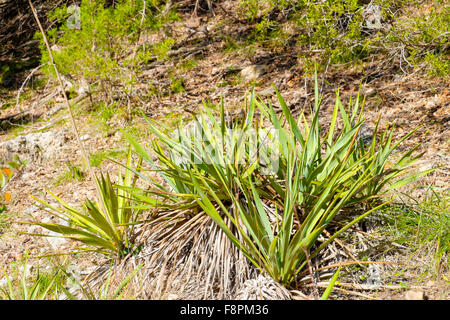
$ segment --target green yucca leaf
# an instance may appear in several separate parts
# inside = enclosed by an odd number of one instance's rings
[[[277,89],[275,87],[275,91],[278,99],[283,111],[283,114],[288,122],[291,130],[295,137],[302,147],[304,147],[305,143],[305,141],[303,135],[302,135],[300,130],[289,109],[281,95],[279,93]]]
[[[328,300],[329,297],[334,287],[340,272],[341,268],[341,266],[335,273],[330,281],[330,282],[326,289],[322,295],[320,299],[321,300]]]
[[[327,134],[327,148],[331,148],[333,139],[334,131],[337,119],[338,111],[338,106],[339,108],[337,101],[338,101],[336,98],[336,102],[334,108],[329,130]],[[336,91],[336,96],[339,97],[339,91]]]
[[[438,169],[439,168],[430,168],[432,169],[425,170],[421,172],[416,173],[408,176],[400,180],[399,180],[392,184],[386,189],[389,190],[394,190],[412,182]]]
[[[268,216],[263,206],[263,204],[255,187],[251,180],[249,178],[248,182],[251,189],[256,208],[258,213],[257,218],[261,219],[260,223],[264,232],[264,238],[268,240],[266,241],[273,242],[274,238],[273,232],[272,232]],[[248,201],[249,204],[252,201]]]

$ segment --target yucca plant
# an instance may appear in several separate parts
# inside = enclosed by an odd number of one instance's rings
[[[206,105],[205,111],[194,119],[193,126],[198,135],[186,134],[187,126],[181,125],[171,137],[169,128],[160,128],[147,118],[150,130],[157,138],[152,143],[152,148],[159,161],[155,163],[150,153],[130,136],[125,134],[138,153],[151,164],[152,170],[161,175],[166,184],[157,183],[147,175],[141,175],[152,185],[147,196],[143,190],[135,190],[138,196],[151,207],[155,205],[154,195],[163,198],[166,211],[155,221],[162,221],[159,230],[164,230],[171,218],[176,220],[173,233],[165,233],[163,244],[174,244],[176,239],[189,238],[194,225],[207,225],[208,216],[228,239],[256,268],[268,274],[276,281],[289,285],[306,265],[309,259],[316,257],[324,247],[352,225],[381,207],[383,203],[366,211],[337,231],[322,244],[317,245],[317,239],[327,227],[333,224],[336,215],[346,213],[351,205],[367,201],[380,195],[381,188],[391,181],[411,163],[412,149],[398,164],[397,174],[391,175],[385,168],[386,159],[390,156],[397,144],[391,146],[392,132],[387,140],[381,139],[381,144],[374,138],[369,149],[362,146],[359,140],[359,133],[363,120],[357,102],[348,112],[337,98],[331,122],[327,132],[323,133],[319,123],[320,100],[316,76],[315,97],[311,123],[303,114],[296,120],[280,94],[276,91],[281,110],[280,116],[270,104],[265,104],[252,93],[245,110],[245,118],[234,124],[227,123],[223,103],[219,106],[220,120],[216,120],[210,106]],[[344,124],[343,128],[336,132],[339,115]],[[261,129],[265,133],[253,139],[251,131],[259,133]],[[414,174],[400,183],[405,183],[419,176]],[[260,114],[259,120],[255,116],[258,107]],[[206,232],[196,229],[199,234]]]
[[[159,140],[152,140],[152,151],[157,155],[159,164],[154,162],[151,155],[132,137],[125,132],[124,134],[139,154],[146,161],[151,165],[152,171],[156,171],[164,180],[165,184],[159,184],[147,175],[140,175],[154,187],[148,192],[170,201],[157,204],[163,206],[176,202],[183,198],[191,204],[195,203],[193,195],[196,194],[195,187],[190,176],[190,170],[194,164],[208,180],[209,186],[220,199],[230,199],[225,190],[225,186],[233,186],[235,176],[251,174],[256,164],[250,162],[247,153],[250,146],[248,132],[246,131],[252,124],[255,99],[251,98],[250,112],[244,122],[227,124],[225,117],[223,105],[221,105],[221,120],[217,121],[210,110],[211,106],[205,104],[205,113],[202,113],[187,125],[183,123],[173,132],[168,128],[160,124],[161,130],[155,123],[144,116],[147,121],[150,130]],[[233,163],[233,167],[227,167],[226,163]],[[224,170],[219,177],[217,170]],[[151,197],[150,202],[155,201]]]
[[[90,248],[83,248],[83,250],[91,250],[118,257],[122,257],[136,250],[134,242],[135,235],[134,232],[135,225],[140,223],[139,219],[141,210],[132,207],[133,200],[126,188],[132,188],[136,181],[133,174],[130,170],[126,170],[124,176],[119,172],[118,183],[124,188],[115,188],[109,175],[104,176],[102,175],[95,181],[100,191],[100,196],[99,203],[87,199],[83,204],[83,209],[78,209],[73,207],[57,196],[48,190],[48,192],[62,207],[56,207],[47,202],[32,196],[38,203],[35,205],[66,222],[66,224],[62,224],[35,222],[23,222],[21,223],[36,225],[60,234],[58,236],[79,241]],[[129,150],[126,165],[132,167],[132,154]],[[42,236],[50,236],[43,234],[32,234]]]
[[[141,157],[151,165],[151,172],[158,173],[164,182],[160,183],[149,174],[140,173],[141,177],[151,184],[149,190],[135,189],[132,194],[146,204],[148,208],[157,207],[159,212],[152,223],[152,245],[159,243],[160,247],[157,251],[163,261],[157,263],[161,265],[168,261],[179,266],[186,266],[186,274],[192,271],[189,266],[193,264],[198,266],[198,274],[206,273],[205,295],[207,295],[215,280],[221,281],[221,293],[232,291],[231,287],[245,280],[251,272],[243,254],[237,249],[197,203],[198,187],[192,177],[194,166],[197,174],[205,179],[206,183],[202,190],[210,197],[216,196],[228,205],[233,204],[229,190],[237,190],[236,177],[252,175],[257,165],[249,155],[252,138],[245,130],[253,126],[253,114],[255,107],[253,96],[246,118],[239,122],[227,121],[223,104],[220,107],[220,120],[215,119],[212,113],[212,106],[205,104],[206,110],[187,125],[183,124],[171,136],[169,128],[157,126],[152,120],[146,119],[153,134],[159,138],[152,141],[152,151],[158,156],[158,162],[153,162],[151,154],[132,137],[125,132],[124,133]],[[200,257],[207,251],[207,263]],[[233,228],[231,220],[223,222]],[[190,248],[187,254],[181,254]],[[213,256],[209,255],[213,252],[218,252]],[[176,258],[183,260],[175,262]]]
[[[278,147],[280,151],[279,171],[274,175],[236,175],[233,180],[237,186],[234,190],[224,187],[233,205],[227,205],[211,190],[207,191],[209,184],[195,163],[191,163],[190,174],[198,195],[196,201],[208,215],[217,223],[236,246],[240,248],[248,259],[262,271],[266,272],[275,280],[286,284],[290,283],[307,262],[309,251],[323,231],[338,213],[348,204],[359,189],[365,187],[370,179],[371,165],[363,165],[374,161],[373,157],[364,155],[357,161],[350,164],[358,134],[360,123],[344,134],[333,140],[331,129],[328,133],[328,150],[323,154],[318,121],[319,107],[317,95],[314,115],[311,125],[306,127],[307,136],[302,133],[283,100],[277,91],[279,101],[282,108],[284,119],[278,118],[273,108],[262,103],[256,103],[271,122],[278,133]],[[235,233],[230,229],[224,221],[224,216],[234,223]],[[352,177],[365,166],[367,167],[355,182]],[[217,174],[222,181],[221,171],[218,165]],[[270,190],[274,190],[276,194],[269,196]],[[283,119],[289,126],[281,124]],[[279,199],[274,201],[276,195]]]

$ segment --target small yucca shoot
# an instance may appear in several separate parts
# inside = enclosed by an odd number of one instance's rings
[[[21,223],[37,225],[54,232],[59,233],[61,237],[67,238],[79,241],[88,246],[93,247],[91,250],[122,257],[135,250],[133,242],[133,234],[134,226],[139,223],[138,219],[141,211],[131,207],[131,196],[125,188],[131,188],[134,187],[135,180],[131,171],[127,169],[124,177],[119,173],[119,182],[124,188],[115,188],[112,183],[109,174],[96,179],[97,186],[100,191],[100,203],[94,202],[87,199],[83,204],[82,210],[73,207],[57,196],[48,190],[50,194],[62,207],[56,207],[44,201],[31,196],[40,203],[36,205],[66,222],[66,225],[62,224],[47,223],[35,222],[36,223],[23,222]],[[131,168],[131,151],[129,151],[127,159],[127,166]],[[43,234],[32,234],[42,236],[50,236]]]

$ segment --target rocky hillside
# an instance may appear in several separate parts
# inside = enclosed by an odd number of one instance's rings
[[[318,4],[310,8],[302,1],[289,1],[279,5],[272,1],[136,1],[136,7],[119,10],[121,1],[34,1],[50,42],[80,134],[95,174],[109,173],[115,182],[125,160],[129,144],[123,131],[147,146],[155,139],[143,116],[174,129],[180,120],[188,121],[202,110],[204,104],[220,105],[222,99],[230,118],[240,114],[253,88],[263,101],[272,103],[279,115],[282,109],[275,91],[279,91],[293,115],[311,115],[314,98],[314,65],[318,71],[318,89],[323,101],[318,120],[322,128],[328,128],[332,119],[337,89],[345,106],[350,99],[364,101],[364,124],[360,133],[371,139],[380,116],[379,133],[395,123],[394,141],[418,128],[396,151],[394,157],[419,144],[414,154],[423,154],[410,169],[413,173],[435,168],[431,173],[400,189],[395,208],[411,208],[427,199],[431,188],[448,201],[450,113],[448,26],[449,4],[443,1],[337,1],[343,8]],[[110,266],[109,257],[97,252],[82,251],[75,255],[54,255],[80,249],[78,241],[57,237],[58,233],[26,222],[63,223],[57,217],[35,204],[35,197],[57,205],[52,193],[78,209],[86,199],[95,199],[96,189],[75,136],[67,108],[48,56],[29,6],[12,0],[0,0],[0,17],[8,17],[0,32],[0,164],[3,169],[0,193],[0,265],[5,271],[0,274],[0,288],[27,256],[31,274],[39,268],[48,272],[62,266],[77,280],[97,290],[104,281]],[[448,224],[439,238],[423,245],[395,237],[389,216],[397,212],[392,209],[373,215],[327,249],[328,263],[320,261],[322,267],[349,261],[361,262],[340,273],[341,288],[333,291],[331,299],[449,299]],[[169,264],[162,262],[155,271],[149,244],[137,255],[115,262],[113,283],[116,287],[133,270],[144,263],[119,298],[164,299],[242,298],[259,297],[243,284],[261,282],[285,299],[313,299],[323,292],[334,272],[321,272],[316,264],[317,280],[311,283],[309,274],[287,289],[253,272],[230,292],[207,291],[199,276],[185,279]],[[142,244],[148,242],[145,223],[137,234]],[[64,279],[69,292],[84,298],[75,285]],[[441,218],[449,222],[448,206],[442,205]],[[101,13],[111,23],[102,27]],[[153,213],[149,211],[143,220],[150,220]],[[67,27],[68,18],[76,27]],[[433,21],[441,21],[437,31]],[[29,233],[43,234],[51,237],[34,236]],[[321,30],[332,22],[333,28]],[[372,265],[362,261],[380,261]]]

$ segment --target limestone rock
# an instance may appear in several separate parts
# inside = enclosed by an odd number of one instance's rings
[[[367,281],[367,286],[373,289],[378,289],[382,285],[381,276],[381,271],[379,265],[375,264],[370,264],[368,269],[367,272],[368,276]]]
[[[23,157],[33,161],[48,159],[55,155],[68,139],[64,131],[56,132],[47,131],[47,132],[32,133],[1,143],[0,144],[0,149],[4,149],[6,152],[6,158],[11,159],[17,154],[22,159]]]
[[[77,90],[77,94],[79,95],[83,95],[88,94],[90,90],[90,86],[88,81],[85,79],[81,79],[78,86]]]
[[[240,74],[245,80],[249,81],[256,80],[259,78],[268,71],[269,67],[266,65],[251,65],[241,70]]]

